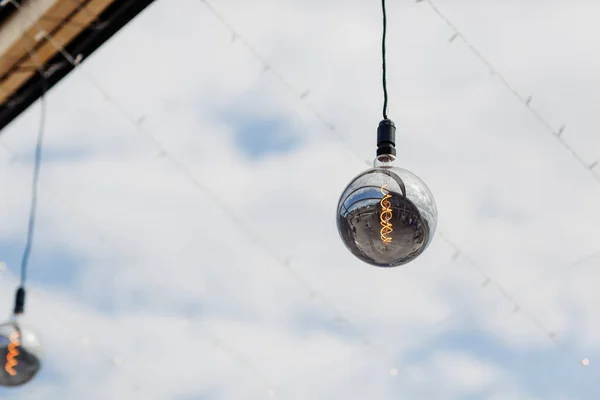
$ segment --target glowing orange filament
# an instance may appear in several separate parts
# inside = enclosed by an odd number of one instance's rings
[[[17,373],[14,367],[18,365],[16,358],[20,353],[18,349],[20,345],[20,336],[18,332],[14,332],[9,336],[10,342],[8,346],[8,352],[6,358],[7,361],[5,365],[5,369],[8,374],[14,377]]]
[[[382,209],[380,215],[380,223],[382,227],[380,233],[381,239],[386,246],[392,241],[392,237],[388,236],[393,231],[390,221],[392,218],[392,214],[391,203],[388,199],[392,197],[386,189],[385,190],[386,185],[383,185],[380,190],[384,197],[380,200],[380,204]]]

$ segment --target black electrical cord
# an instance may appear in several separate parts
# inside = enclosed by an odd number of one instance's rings
[[[27,276],[27,269],[30,256],[33,246],[33,241],[35,228],[38,194],[38,186],[42,156],[43,141],[46,124],[46,104],[45,97],[47,90],[47,81],[44,71],[40,69],[39,73],[41,93],[40,100],[41,113],[38,133],[35,150],[34,169],[33,174],[32,185],[31,200],[26,242],[21,261],[21,273],[20,284],[16,293],[14,314],[17,315],[24,313],[25,295],[25,288]]]
[[[386,40],[387,26],[386,5],[385,0],[382,0],[383,24],[382,47],[382,83],[384,96],[383,113],[383,118],[388,119],[387,111],[388,103],[387,81],[386,70]]]
[[[384,98],[383,109],[383,119],[380,123],[377,132],[377,156],[389,155],[394,156],[396,155],[395,142],[395,132],[396,130],[394,122],[389,119],[387,114],[388,102],[387,80],[386,59],[386,43],[387,25],[386,4],[385,0],[382,0],[383,22],[382,49],[382,82]]]

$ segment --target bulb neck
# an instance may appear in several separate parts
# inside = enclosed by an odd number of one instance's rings
[[[377,156],[388,155],[396,156],[395,141],[395,134],[396,130],[394,122],[388,119],[383,119],[379,124],[377,131]]]
[[[389,154],[385,154],[383,155],[379,155],[375,158],[373,162],[373,166],[376,168],[383,168],[387,167],[390,168],[394,166],[396,158],[394,155]]]

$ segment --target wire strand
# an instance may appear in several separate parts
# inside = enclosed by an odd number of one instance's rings
[[[446,23],[447,26],[455,32],[449,42],[453,42],[456,38],[460,38],[467,47],[490,71],[494,75],[500,80],[502,84],[519,102],[523,104],[545,129],[549,133],[566,149],[577,162],[587,170],[598,183],[600,183],[600,173],[595,171],[600,164],[600,160],[596,160],[590,163],[586,162],[582,156],[571,146],[566,142],[562,136],[566,125],[563,125],[558,129],[553,128],[549,121],[531,106],[532,96],[526,98],[517,92],[517,91],[489,60],[471,43],[442,11],[434,4],[432,0],[427,0],[426,2],[437,16]]]
[[[251,43],[246,40],[244,36],[235,29],[228,21],[212,4],[209,0],[199,0],[205,7],[231,34],[235,41],[241,43],[249,52],[256,61],[263,66],[263,71],[271,74],[282,86],[285,89],[314,116],[316,120],[324,126],[329,132],[334,137],[351,153],[366,164],[371,165],[372,159],[366,159],[361,155],[362,151],[360,151],[347,140],[346,141],[340,130],[311,104],[307,97],[311,90],[305,90],[301,92],[295,89],[293,85],[267,59],[264,55],[259,52]]]
[[[383,106],[383,110],[382,114],[384,119],[388,119],[387,109],[388,107],[387,75],[386,56],[386,47],[387,25],[387,21],[386,4],[385,0],[382,0],[383,27],[382,40],[382,83],[384,98]]]
[[[28,264],[33,246],[37,210],[39,178],[42,159],[42,152],[46,121],[46,105],[45,96],[47,89],[47,82],[44,75],[40,73],[41,87],[42,93],[40,99],[40,104],[41,110],[38,134],[36,142],[35,153],[34,168],[32,182],[32,187],[30,209],[27,232],[27,238],[21,262],[21,275],[20,286],[24,288],[26,281]]]

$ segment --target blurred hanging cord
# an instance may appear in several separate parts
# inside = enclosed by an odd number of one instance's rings
[[[42,94],[40,98],[40,103],[41,111],[39,127],[35,150],[34,168],[32,180],[32,185],[30,211],[28,223],[27,238],[21,262],[21,272],[20,285],[23,289],[26,283],[28,263],[33,246],[33,242],[37,210],[39,178],[42,159],[43,140],[45,131],[46,121],[46,92],[47,88],[46,79],[43,71],[40,71]]]
[[[39,180],[42,158],[43,141],[46,128],[46,104],[47,80],[42,61],[33,50],[36,44],[34,38],[29,38],[31,43],[27,50],[30,60],[35,64],[40,82],[41,93],[39,99],[41,112],[38,133],[36,140],[34,160],[34,167],[32,179],[30,207],[27,229],[26,243],[23,252],[20,267],[20,282],[15,295],[15,303],[13,313],[13,318],[24,313],[26,294],[26,284],[29,261],[31,253],[33,248],[38,199],[38,194]],[[8,0],[14,5],[20,5],[13,0]],[[25,27],[21,34],[25,36],[26,29]]]
[[[553,128],[546,118],[545,118],[531,106],[532,96],[525,98],[519,94],[500,72],[475,48],[440,9],[436,7],[432,0],[417,0],[417,2],[426,2],[437,16],[443,20],[454,32],[449,41],[452,42],[459,38],[467,47],[490,71],[494,75],[500,80],[505,88],[520,102],[524,105],[527,109],[554,138],[587,170],[598,183],[600,183],[600,173],[595,171],[599,164],[600,160],[596,160],[590,163],[586,162],[563,138],[562,135],[565,129],[564,123],[558,130]]]

